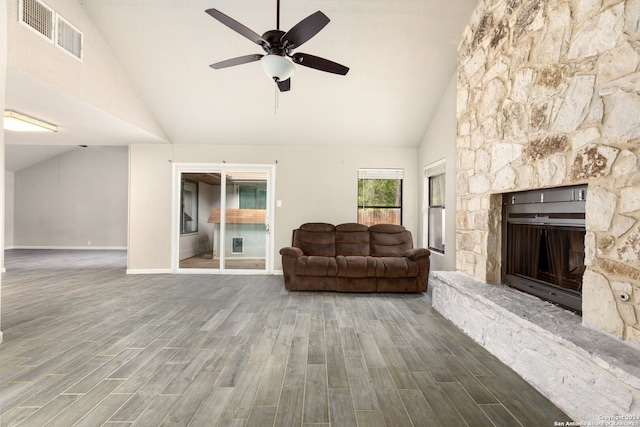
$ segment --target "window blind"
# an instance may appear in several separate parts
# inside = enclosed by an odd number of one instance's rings
[[[404,169],[358,169],[358,179],[393,179],[400,180],[404,178]]]

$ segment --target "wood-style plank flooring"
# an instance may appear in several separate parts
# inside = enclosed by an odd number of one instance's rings
[[[179,266],[181,268],[197,268],[216,269],[220,269],[220,260],[217,258],[213,258],[203,257],[202,255],[198,255],[180,261]],[[264,259],[246,259],[240,258],[236,259],[232,258],[228,258],[225,262],[225,269],[240,269],[261,270],[265,270],[265,263]]]
[[[555,421],[568,421],[568,417],[510,370],[432,309],[428,294],[355,294],[286,292],[279,276],[156,275],[125,275],[126,254],[118,251],[41,251],[11,250],[6,252],[6,271],[2,278],[2,323],[4,342],[0,346],[0,425],[5,426],[284,426],[533,426],[552,426]]]

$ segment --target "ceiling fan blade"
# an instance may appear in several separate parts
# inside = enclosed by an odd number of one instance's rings
[[[261,36],[242,24],[237,21],[214,8],[204,10],[211,16],[238,33],[257,44],[264,46],[270,47],[270,43],[269,43]]]
[[[277,84],[278,87],[281,92],[285,92],[290,90],[291,86],[291,82],[290,77],[289,79],[282,81],[278,81]]]
[[[247,55],[226,60],[216,63],[210,65],[211,68],[218,69],[225,68],[229,67],[243,64],[258,61],[264,56],[260,54],[253,54],[251,55]]]
[[[313,37],[329,23],[330,19],[320,11],[318,11],[299,22],[284,35],[282,36],[281,43],[283,45],[287,45],[292,49],[298,47]]]
[[[292,57],[294,63],[304,66],[312,68],[331,73],[342,75],[346,75],[349,70],[349,68],[335,62],[319,57],[304,53],[295,53]]]

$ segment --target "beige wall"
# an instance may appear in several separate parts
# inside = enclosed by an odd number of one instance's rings
[[[167,269],[171,267],[171,225],[172,169],[170,161],[172,157],[172,146],[144,145],[131,145],[129,153],[129,176],[128,269],[142,269],[146,270]]]
[[[127,147],[112,146],[108,147],[91,146],[86,148],[77,148],[24,169],[15,173],[14,202],[14,247],[65,248],[126,248],[128,152]]]
[[[412,233],[417,244],[418,226],[418,175],[415,148],[375,148],[326,146],[320,147],[178,145],[170,146],[145,145],[132,145],[130,152],[129,271],[165,271],[171,268],[172,163],[199,163],[276,164],[276,199],[282,201],[282,207],[275,209],[275,270],[281,270],[281,262],[277,250],[290,244],[291,231],[302,223],[316,221],[334,223],[355,222],[357,218],[357,168],[401,168],[405,170],[404,193],[404,224]]]
[[[424,168],[440,160],[445,159],[446,173],[446,198],[445,202],[446,214],[445,249],[445,255],[432,252],[431,259],[431,267],[432,271],[441,270],[455,270],[456,257],[455,238],[456,198],[456,138],[457,132],[456,109],[456,75],[453,74],[448,86],[428,127],[418,151],[419,168],[418,173],[418,189],[420,197],[420,216],[426,211],[427,203],[424,182]],[[419,245],[427,248],[426,231],[427,225],[419,217]]]

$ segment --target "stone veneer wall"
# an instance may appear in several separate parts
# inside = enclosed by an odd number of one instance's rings
[[[588,183],[587,207],[586,264],[583,287],[583,322],[632,343],[640,343],[640,151],[640,0],[481,0],[465,31],[459,50],[458,76],[457,253],[457,270],[487,282],[499,282],[501,263],[501,192]],[[632,297],[625,303],[617,297],[624,291]]]

